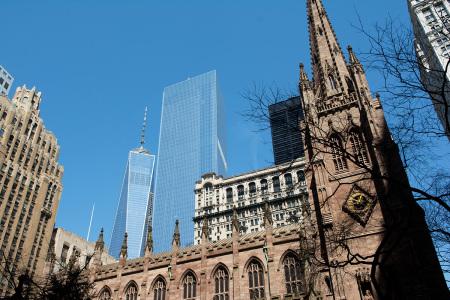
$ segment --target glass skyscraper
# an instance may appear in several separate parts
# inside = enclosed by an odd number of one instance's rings
[[[195,183],[205,173],[214,172],[219,175],[227,176],[227,166],[226,157],[227,153],[226,132],[225,107],[220,87],[215,70],[165,88],[163,98],[159,142],[158,159],[156,173],[155,191],[153,211],[153,237],[155,253],[171,250],[172,235],[176,221],[178,218],[182,247],[193,244],[194,240],[194,223],[192,219],[195,214]]]
[[[140,148],[134,149],[129,152],[128,159],[121,189],[110,241],[109,254],[118,259],[124,239],[125,231],[128,235],[127,243],[128,249],[128,259],[131,259],[143,256],[147,237],[147,226],[152,203],[151,204],[153,185],[153,173],[155,160],[155,156],[149,151],[143,148],[144,140],[142,139]]]

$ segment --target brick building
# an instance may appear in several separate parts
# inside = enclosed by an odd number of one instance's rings
[[[90,280],[95,282],[98,299],[211,299],[215,300],[236,299],[365,299],[450,299],[450,295],[424,219],[424,213],[414,200],[398,151],[387,126],[379,96],[371,96],[363,67],[349,46],[349,64],[345,59],[321,0],[307,0],[312,62],[313,80],[309,79],[301,63],[299,89],[303,104],[304,120],[299,126],[305,142],[305,172],[310,210],[302,210],[302,217],[298,223],[273,228],[273,213],[268,199],[264,199],[263,215],[265,230],[241,235],[237,207],[233,209],[231,237],[211,242],[208,218],[204,210],[200,244],[180,249],[180,236],[176,225],[171,251],[152,255],[153,243],[150,233],[144,257],[127,261],[126,234],[118,264],[100,266],[103,241],[99,238],[94,264],[90,271]],[[206,190],[214,203],[217,195]]]

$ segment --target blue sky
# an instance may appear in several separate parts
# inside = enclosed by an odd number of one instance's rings
[[[46,129],[52,131],[58,139],[61,147],[59,161],[65,168],[63,179],[64,186],[55,226],[64,228],[86,238],[93,203],[95,207],[90,240],[96,240],[101,227],[105,227],[105,240],[108,244],[128,152],[139,145],[144,109],[148,107],[146,148],[157,154],[162,92],[165,87],[212,70],[216,68],[226,104],[229,176],[265,167],[273,161],[269,133],[255,135],[253,126],[237,113],[247,108],[247,102],[239,95],[255,83],[276,83],[281,86],[296,87],[299,75],[298,63],[303,60],[309,71],[310,55],[305,0],[278,0],[178,1],[172,0],[154,1],[47,1],[0,0],[1,13],[0,24],[1,32],[0,62],[15,78],[10,94],[12,98],[15,88],[25,84],[42,92],[41,113]],[[338,0],[323,0],[344,52],[350,43],[355,50],[368,48],[367,40],[350,25],[358,23],[357,11],[366,26],[370,27],[377,21],[383,21],[389,15],[410,22],[405,0]],[[368,73],[372,93],[381,88],[382,82],[377,73]]]

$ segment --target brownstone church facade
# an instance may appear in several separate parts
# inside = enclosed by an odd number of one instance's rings
[[[144,257],[127,261],[126,235],[118,263],[101,266],[101,251],[104,245],[102,234],[98,240],[89,277],[95,284],[97,299],[204,299],[221,300],[232,299],[450,299],[449,293],[420,207],[414,201],[396,144],[391,138],[384,116],[379,96],[372,98],[363,67],[349,46],[349,64],[345,59],[321,0],[307,0],[313,75],[313,80],[309,80],[301,63],[299,89],[303,101],[304,115],[300,128],[304,135],[306,163],[305,169],[309,198],[299,222],[274,229],[269,204],[265,205],[264,223],[266,230],[243,235],[239,233],[238,215],[234,212],[232,237],[214,242],[209,241],[208,221],[203,223],[201,244],[180,249],[180,240],[177,223],[170,252],[152,254],[153,244],[150,230]]]

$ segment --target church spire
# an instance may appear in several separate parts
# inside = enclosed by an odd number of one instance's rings
[[[314,91],[316,96],[324,100],[339,94],[348,94],[347,82],[350,78],[345,59],[335,34],[321,0],[307,0],[308,17],[311,49],[313,75]]]
[[[141,149],[142,149],[144,144],[145,144],[144,138],[145,136],[145,132],[146,120],[147,108],[146,106],[145,111],[143,126],[141,140],[140,139]]]

